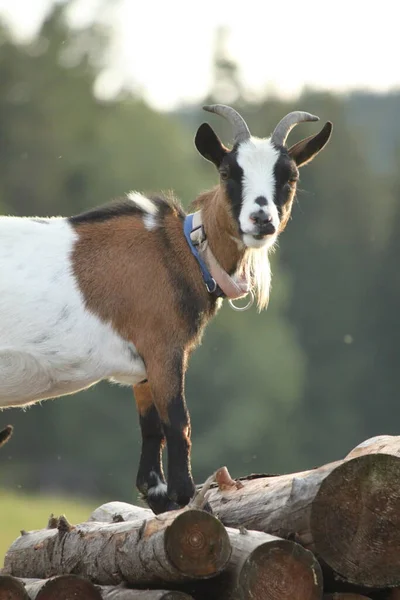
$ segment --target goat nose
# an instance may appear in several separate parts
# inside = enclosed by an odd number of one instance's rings
[[[261,226],[263,226],[267,224],[272,222],[272,216],[264,211],[265,210],[260,210],[256,212],[253,212],[250,216],[250,220],[255,224]]]

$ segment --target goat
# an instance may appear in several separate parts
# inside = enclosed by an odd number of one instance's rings
[[[46,399],[74,393],[105,379],[133,387],[142,432],[142,447],[136,482],[137,487],[155,513],[185,506],[195,493],[190,464],[190,420],[184,393],[184,380],[190,354],[199,343],[205,326],[221,305],[223,298],[238,298],[250,291],[257,296],[259,311],[267,306],[270,286],[269,251],[287,224],[295,194],[299,168],[313,159],[328,142],[332,127],[329,121],[319,133],[286,148],[288,132],[299,122],[320,120],[309,113],[292,112],[280,121],[269,139],[252,138],[246,122],[233,108],[223,105],[212,105],[203,108],[227,119],[234,128],[234,144],[231,150],[224,146],[209,124],[203,122],[195,135],[195,145],[201,155],[216,166],[221,180],[215,188],[200,195],[194,202],[195,212],[187,215],[173,197],[144,196],[136,192],[129,193],[126,198],[72,217],[31,218],[4,216],[0,221],[0,407],[24,406]],[[166,443],[168,456],[168,485],[163,473],[161,453]]]

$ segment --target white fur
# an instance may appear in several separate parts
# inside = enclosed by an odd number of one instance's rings
[[[104,379],[112,379],[120,383],[134,385],[146,377],[145,367],[134,346],[123,339],[107,324],[91,313],[85,307],[83,298],[72,273],[71,254],[77,235],[66,219],[60,218],[47,219],[47,225],[28,218],[0,217],[0,407],[24,405],[48,398],[73,393]]]
[[[253,249],[262,248],[266,246],[266,245],[270,246],[275,242],[276,238],[276,234],[266,236],[261,239],[257,239],[251,234],[247,233],[242,235],[244,245],[249,248],[255,248]]]
[[[143,217],[143,222],[145,226],[145,228],[149,231],[156,229],[157,225],[157,221],[155,216],[152,214],[145,214]]]
[[[152,200],[137,192],[131,191],[127,195],[130,200],[145,212],[151,215],[156,215],[157,211],[157,207]]]
[[[150,496],[166,495],[167,493],[167,484],[164,482],[162,482],[158,475],[153,471],[151,471],[150,476],[155,477],[157,480],[157,485],[150,487],[147,492],[147,495]]]
[[[280,221],[277,208],[273,200],[275,188],[274,168],[280,153],[272,144],[269,139],[261,139],[252,137],[238,146],[237,162],[243,171],[242,194],[242,207],[239,217],[240,227],[244,233],[243,240],[248,247],[258,248],[266,245],[271,246],[276,240],[277,234],[268,235],[263,240],[257,240],[253,236],[257,231],[253,221],[249,218],[252,213],[262,210],[272,217],[272,222],[277,232]],[[265,197],[267,201],[267,206],[261,207],[254,202],[260,196]]]

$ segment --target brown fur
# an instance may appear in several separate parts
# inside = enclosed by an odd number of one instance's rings
[[[139,415],[144,416],[148,412],[151,407],[153,403],[153,399],[150,386],[147,381],[134,386],[134,394],[137,408]]]
[[[210,248],[216,258],[224,270],[231,274],[236,271],[239,266],[245,258],[245,249],[242,244],[240,238],[237,224],[232,215],[229,201],[222,186],[217,186],[211,190],[205,192],[198,197],[194,203],[197,210],[201,209],[203,222]]]
[[[135,386],[134,391],[142,433],[142,450],[137,477],[137,486],[155,512],[161,512],[187,504],[195,491],[190,464],[190,417],[186,407],[184,389],[185,373],[190,354],[200,341],[205,326],[220,304],[215,296],[208,294],[199,266],[188,245],[183,230],[183,216],[174,206],[158,202],[157,225],[151,232],[146,229],[143,222],[143,212],[127,210],[121,215],[117,210],[109,211],[110,218],[97,215],[96,220],[90,221],[90,216],[72,223],[78,234],[72,257],[73,270],[88,309],[102,320],[110,323],[122,338],[133,344],[146,365],[147,381]],[[202,210],[203,222],[211,250],[224,269],[230,273],[251,270],[251,251],[246,250],[240,241],[227,199],[220,187],[200,196],[196,203]],[[168,455],[168,494],[156,487],[165,482],[162,466],[161,452],[166,440]]]
[[[75,247],[72,259],[75,276],[83,293],[87,307],[105,321],[111,323],[116,331],[125,339],[133,343],[152,373],[152,381],[160,381],[160,386],[165,387],[170,379],[168,370],[175,367],[165,359],[166,354],[172,356],[174,348],[185,348],[185,367],[190,353],[199,344],[204,327],[214,312],[212,302],[204,284],[198,265],[189,248],[183,233],[182,218],[172,204],[171,209],[165,216],[162,225],[163,237],[156,228],[153,233],[145,229],[141,215],[123,216],[95,223],[85,223],[75,226],[80,238]],[[212,190],[201,194],[194,203],[197,208],[201,208],[204,226],[211,250],[223,268],[230,274],[245,266],[246,250],[241,246],[237,225],[231,216],[229,203],[222,188],[218,186]],[[169,263],[174,263],[174,270],[183,273],[191,289],[202,306],[202,315],[195,332],[192,331],[193,325],[182,310],[177,297],[175,282],[171,275]]]
[[[140,216],[124,216],[96,223],[86,223],[76,227],[79,237],[72,258],[74,273],[85,298],[86,306],[103,320],[111,323],[116,331],[125,339],[133,343],[145,362],[149,377],[160,388],[161,396],[167,399],[176,392],[170,388],[174,379],[171,372],[175,367],[172,360],[175,348],[184,348],[187,354],[199,343],[203,328],[212,313],[212,306],[196,261],[191,253],[183,234],[182,221],[176,211],[172,210],[165,218],[163,225],[164,234],[172,247],[166,247],[162,236],[146,230]],[[190,286],[203,308],[201,321],[195,332],[180,308],[177,292],[167,264],[174,261],[174,268],[185,274]],[[160,399],[157,409],[167,418],[166,407]],[[153,389],[153,394],[159,397],[158,390]]]
[[[280,223],[279,228],[279,233],[282,233],[286,227],[291,215],[296,190],[295,186],[290,194],[288,201],[282,207],[282,211]]]
[[[268,248],[258,249],[246,248],[243,244],[239,232],[238,225],[232,214],[231,205],[226,193],[224,185],[222,184],[209,191],[200,195],[193,204],[194,209],[201,209],[205,229],[211,250],[223,268],[230,274],[236,273],[237,275],[244,276],[250,284],[256,297],[259,310],[267,307],[269,298],[270,278],[270,269],[268,257]],[[289,219],[290,211],[285,219]]]

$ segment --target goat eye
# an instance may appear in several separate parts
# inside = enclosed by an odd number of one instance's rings
[[[297,177],[293,177],[288,180],[288,183],[292,186],[296,185],[298,181],[298,178]]]
[[[220,176],[222,180],[224,180],[228,179],[229,175],[229,171],[226,169],[222,169],[220,172]]]

